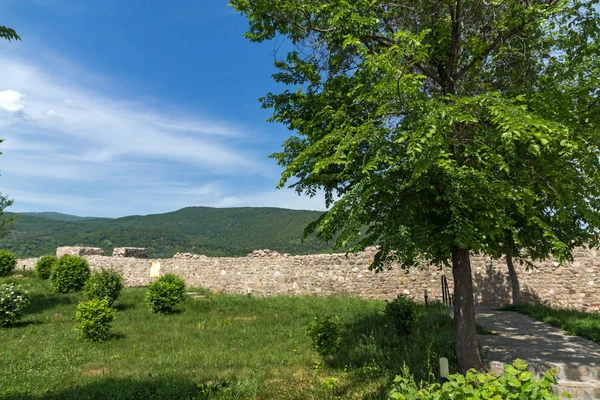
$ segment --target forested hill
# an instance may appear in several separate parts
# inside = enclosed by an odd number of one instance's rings
[[[318,218],[321,213],[316,211],[304,211],[273,208],[224,208],[191,207],[168,213],[142,216],[130,216],[116,219],[100,218],[84,218],[54,213],[20,214],[12,232],[0,241],[0,248],[12,250],[20,257],[30,257],[53,254],[57,246],[83,245],[104,248],[106,256],[112,254],[113,247],[131,246],[148,248],[150,257],[161,258],[170,257],[177,252],[188,252],[213,256],[243,256],[255,249],[269,249],[292,254],[308,254],[329,251],[330,245],[311,238],[301,241],[303,230],[310,222]],[[7,213],[8,218],[15,215]]]

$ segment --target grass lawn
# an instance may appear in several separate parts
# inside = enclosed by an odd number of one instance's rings
[[[508,311],[516,311],[529,316],[535,319],[563,329],[569,334],[583,337],[596,343],[600,344],[600,313],[597,312],[593,313],[584,312],[568,309],[556,309],[540,304],[528,304],[524,303],[516,306],[508,306],[502,309]]]
[[[30,294],[32,301],[24,317],[16,326],[0,329],[0,399],[167,399],[210,398],[267,399],[386,398],[392,380],[405,363],[418,379],[436,379],[438,357],[445,356],[451,360],[451,373],[456,371],[452,322],[442,307],[432,307],[420,317],[416,330],[409,337],[399,337],[394,330],[392,322],[383,313],[385,303],[349,297],[329,297],[287,296],[264,298],[239,295],[210,294],[206,298],[188,299],[171,315],[154,315],[146,307],[143,288],[126,288],[119,299],[113,337],[103,344],[82,341],[75,330],[75,310],[81,294],[60,295],[52,292],[49,283],[27,273],[24,278],[0,278],[0,283],[19,282]],[[337,315],[344,327],[344,336],[340,347],[334,355],[324,358],[315,353],[305,328],[315,315]]]

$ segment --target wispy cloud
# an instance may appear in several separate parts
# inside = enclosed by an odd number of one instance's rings
[[[289,190],[277,191],[271,189],[277,181],[276,169],[267,156],[269,149],[252,150],[254,128],[213,116],[207,116],[198,110],[186,111],[173,104],[150,104],[130,96],[115,95],[109,79],[80,69],[68,60],[56,57],[50,62],[45,62],[42,52],[32,51],[2,51],[0,57],[0,133],[5,140],[0,146],[1,192],[15,199],[15,209],[22,211],[52,210],[83,215],[110,216],[164,212],[191,205],[220,206],[272,206],[306,209],[323,209],[322,199],[301,198]]]

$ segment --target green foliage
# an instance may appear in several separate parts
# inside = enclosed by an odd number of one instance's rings
[[[505,2],[460,1],[443,7],[428,1],[417,1],[408,8],[371,0],[301,3],[295,1],[231,0],[232,7],[249,18],[248,39],[259,42],[283,35],[297,47],[276,61],[275,81],[290,86],[287,91],[266,94],[262,106],[273,109],[272,121],[282,123],[295,132],[274,157],[284,169],[280,186],[291,180],[297,192],[311,194],[324,189],[330,209],[307,229],[340,247],[359,239],[356,249],[375,244],[382,246],[374,264],[380,268],[395,260],[410,267],[423,259],[446,264],[453,248],[496,254],[508,231],[515,239],[515,247],[536,258],[552,254],[562,261],[571,257],[573,247],[596,239],[600,221],[600,167],[597,156],[600,149],[600,106],[596,103],[600,81],[600,18],[594,1],[537,3],[512,0]],[[360,233],[363,226],[369,227],[366,235]]]
[[[333,354],[338,348],[342,340],[342,329],[337,316],[316,316],[309,324],[307,328],[307,335],[311,338],[314,350],[321,355],[325,356]]]
[[[121,275],[118,272],[105,269],[102,270],[91,275],[91,276],[86,282],[83,290],[84,296],[87,300],[100,299],[106,299],[111,307],[112,307],[117,299],[123,287]]]
[[[50,256],[44,256],[40,258],[36,264],[36,272],[38,276],[42,279],[49,279],[51,275],[52,269],[57,260],[57,256],[48,255]]]
[[[0,276],[7,276],[11,274],[16,266],[17,259],[15,254],[7,250],[0,250]]]
[[[404,335],[410,334],[418,318],[418,305],[412,300],[403,295],[398,295],[393,301],[386,303],[385,314],[392,319],[399,335]]]
[[[28,294],[19,285],[11,284],[0,284],[0,327],[12,325],[22,317],[25,308],[30,302]]]
[[[50,277],[53,289],[57,292],[60,293],[76,292],[82,290],[86,282],[89,278],[91,274],[89,265],[85,259],[74,255],[65,255],[59,258],[58,258],[52,270]]]
[[[522,360],[516,359],[512,365],[505,365],[503,373],[499,378],[492,374],[483,374],[473,370],[468,371],[465,376],[458,374],[449,376],[449,381],[441,385],[437,383],[429,384],[415,382],[407,368],[403,370],[402,374],[395,378],[393,388],[390,393],[390,398],[396,400],[416,400],[469,399],[538,400],[559,399],[553,394],[552,386],[556,383],[555,379],[556,371],[547,372],[541,380],[536,380],[531,372],[527,371],[527,366]]]
[[[105,299],[100,299],[96,298],[91,300],[82,302],[78,304],[76,314],[77,325],[76,328],[81,334],[84,339],[96,342],[105,342],[110,336],[111,328],[111,324],[114,320],[116,314],[116,310],[110,307],[109,302]]]
[[[531,304],[523,303],[516,306],[504,307],[508,311],[516,311],[548,324],[555,326],[564,330],[570,335],[580,336],[596,343],[600,344],[600,313],[594,312],[594,313],[578,311],[571,309],[557,309],[541,304]]]
[[[0,26],[0,38],[2,38],[9,41],[14,40],[21,40],[14,29],[6,27],[7,26]]]
[[[169,313],[173,311],[174,307],[181,302],[182,302],[185,296],[185,281],[174,274],[165,274],[147,287],[146,292],[146,301],[151,311],[155,313]]]
[[[116,246],[135,246],[147,248],[150,258],[168,258],[179,251],[212,256],[244,256],[256,249],[267,248],[281,253],[300,254],[324,253],[330,250],[331,244],[319,242],[314,236],[302,241],[302,229],[311,221],[320,216],[322,212],[264,208],[233,208],[221,209],[202,207],[191,207],[168,213],[144,216],[132,216],[115,219],[99,218],[80,218],[66,215],[46,214],[22,214],[16,222],[14,230],[7,236],[0,239],[0,246],[17,253],[19,257],[37,257],[54,252],[58,246],[84,245],[103,248],[108,256]]]

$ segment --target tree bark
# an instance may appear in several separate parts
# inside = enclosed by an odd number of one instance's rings
[[[472,279],[469,250],[454,246],[452,250],[452,268],[454,280],[454,319],[456,335],[456,349],[460,373],[463,373],[472,368],[482,372],[484,368],[479,352],[477,335],[476,331]]]
[[[520,301],[520,287],[518,277],[513,264],[513,241],[510,237],[507,242],[506,255],[506,261],[508,268],[510,278],[511,282],[512,292],[512,305],[518,305]]]

